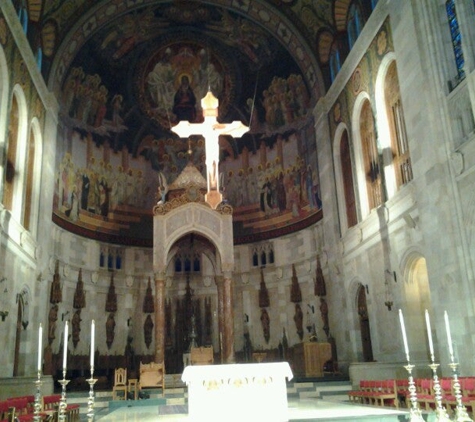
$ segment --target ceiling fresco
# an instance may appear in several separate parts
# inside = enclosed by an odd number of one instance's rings
[[[152,245],[152,211],[160,178],[171,184],[190,161],[204,175],[204,139],[198,136],[180,140],[171,128],[181,120],[202,121],[201,99],[209,89],[219,100],[219,122],[240,120],[251,129],[240,139],[220,137],[221,156],[220,169],[224,197],[234,208],[234,226],[235,244],[263,240],[302,229],[321,218],[316,142],[311,110],[325,89],[320,65],[325,62],[325,49],[318,53],[318,35],[324,31],[336,33],[350,1],[277,0],[269,1],[232,0],[194,1],[111,0],[107,1],[45,1],[36,12],[30,7],[31,24],[40,38],[43,50],[42,72],[60,104],[54,211],[53,219],[69,231],[110,242],[143,245]]]

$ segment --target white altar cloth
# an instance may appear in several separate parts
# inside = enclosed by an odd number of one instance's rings
[[[291,380],[293,376],[290,366],[287,362],[273,363],[187,366],[182,375],[182,380],[188,385],[188,412],[190,420],[197,421],[257,421],[261,422],[266,421],[279,422],[288,421],[288,412],[286,379]]]

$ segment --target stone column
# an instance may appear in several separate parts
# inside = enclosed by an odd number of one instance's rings
[[[155,333],[155,362],[159,363],[164,362],[165,358],[165,274],[155,274],[155,297],[156,295],[155,304],[155,327],[154,325]]]
[[[215,276],[215,282],[217,287],[218,307],[218,332],[219,334],[218,338],[219,350],[221,359],[220,360],[222,364],[224,361],[224,302],[224,276]]]
[[[225,274],[223,285],[223,305],[224,309],[223,343],[224,353],[223,357],[224,363],[235,363],[234,348],[234,320],[233,297],[233,288],[231,274]]]

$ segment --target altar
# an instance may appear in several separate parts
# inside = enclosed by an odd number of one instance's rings
[[[273,363],[237,364],[219,365],[187,366],[182,375],[182,379],[188,387],[188,412],[190,420],[197,421],[272,421],[279,422],[288,421],[288,409],[286,379],[291,380],[293,376],[288,362]]]

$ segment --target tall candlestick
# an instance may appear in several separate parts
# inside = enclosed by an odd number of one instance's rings
[[[429,314],[427,308],[425,311],[425,317],[427,330],[428,334],[429,346],[430,351],[431,361],[434,362],[434,352],[432,336],[431,329],[430,319]]]
[[[42,353],[42,325],[40,322],[39,329],[38,348],[38,364],[37,369],[39,373],[41,370],[42,364],[41,366],[42,361],[41,357]]]
[[[92,320],[91,325],[91,342],[90,361],[90,365],[92,369],[94,366],[94,351],[95,345],[94,347],[95,339],[95,322],[96,321]]]
[[[405,327],[403,314],[401,309],[399,309],[399,316],[401,328],[403,339],[404,347],[406,355],[407,361],[409,362],[410,360],[408,344],[407,339],[406,331]]]
[[[454,354],[453,349],[452,340],[449,322],[447,311],[445,311],[444,314],[445,323],[446,327],[447,337],[448,342],[449,350],[450,357],[452,362],[454,361]]]
[[[68,343],[68,321],[66,321],[65,326],[64,336],[63,351],[63,372],[67,371],[66,370],[67,355]]]

